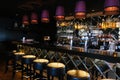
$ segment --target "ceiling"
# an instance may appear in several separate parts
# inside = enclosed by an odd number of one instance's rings
[[[21,14],[28,13],[32,11],[37,11],[38,13],[42,11],[41,10],[46,8],[47,9],[51,12],[50,13],[54,15],[56,7],[56,6],[60,4],[64,6],[65,8],[65,14],[68,15],[73,15],[74,13],[75,4],[77,0],[1,0],[0,5],[0,16],[4,16],[11,17],[16,15],[17,14]],[[86,0],[86,4],[87,12],[96,11],[102,11],[103,9],[104,0]]]

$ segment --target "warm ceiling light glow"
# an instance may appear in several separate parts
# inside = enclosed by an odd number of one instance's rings
[[[75,12],[75,18],[84,18],[86,15],[86,5],[84,0],[81,0],[76,3]]]
[[[29,25],[29,20],[27,15],[24,15],[22,21],[23,24],[25,25]]]
[[[104,7],[105,14],[109,14],[107,15],[111,14],[109,15],[118,14],[119,13],[120,1],[118,0],[105,0]]]
[[[78,18],[84,18],[86,14],[87,13],[81,12],[79,12],[75,14],[75,17]]]
[[[48,23],[49,21],[49,14],[48,10],[43,10],[41,16],[41,22]]]
[[[55,14],[56,20],[64,20],[64,7],[62,6],[58,6],[56,9],[56,16]]]
[[[36,13],[32,13],[31,16],[31,24],[38,24],[38,17]]]

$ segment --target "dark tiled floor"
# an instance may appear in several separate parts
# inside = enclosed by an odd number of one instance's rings
[[[12,80],[12,67],[10,66],[9,65],[8,70],[5,74],[5,67],[6,63],[5,65],[6,60],[6,56],[5,55],[1,53],[0,56],[0,80]],[[15,77],[14,80],[21,80],[21,73],[19,72],[17,72]],[[10,61],[9,63],[11,63]]]

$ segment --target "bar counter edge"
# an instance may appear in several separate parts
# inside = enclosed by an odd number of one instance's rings
[[[115,57],[107,55],[95,54],[94,53],[82,52],[76,49],[71,49],[67,47],[58,46],[48,45],[42,45],[38,43],[27,43],[17,42],[13,42],[13,44],[19,44],[27,46],[31,46],[32,47],[44,49],[58,52],[67,53],[71,55],[77,55],[82,57],[86,57],[96,59],[104,60],[108,62],[115,63],[120,63],[120,57]]]

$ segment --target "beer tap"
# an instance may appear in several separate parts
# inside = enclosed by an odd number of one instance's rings
[[[85,38],[84,49],[84,51],[87,52],[88,50],[88,39],[89,39],[87,35]]]

